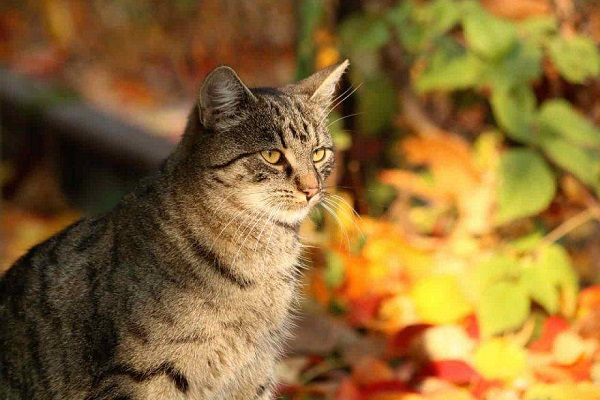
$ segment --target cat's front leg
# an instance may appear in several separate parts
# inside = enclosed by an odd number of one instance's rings
[[[269,400],[273,398],[274,376],[274,360],[270,359],[264,360],[256,360],[243,368],[237,375],[227,386],[224,391],[223,399],[242,400]]]

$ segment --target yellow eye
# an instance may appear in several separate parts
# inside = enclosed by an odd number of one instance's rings
[[[313,162],[318,162],[323,160],[326,154],[327,150],[325,148],[321,148],[316,150],[313,152]]]
[[[280,160],[282,155],[280,151],[274,150],[263,150],[265,151],[261,151],[261,154],[264,159],[268,162],[272,164],[277,164]]]

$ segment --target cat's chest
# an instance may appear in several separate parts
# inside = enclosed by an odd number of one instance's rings
[[[295,285],[287,284],[277,284],[238,294],[238,298],[231,298],[227,303],[206,305],[206,301],[197,304],[189,303],[187,321],[181,320],[178,330],[179,343],[174,346],[166,346],[178,366],[189,380],[193,392],[198,391],[196,398],[205,398],[206,393],[201,392],[201,388],[213,386],[217,388],[230,385],[241,371],[247,370],[251,364],[257,360],[268,363],[275,358],[289,330],[290,309],[295,295]],[[207,312],[207,306],[213,308],[211,313]],[[213,383],[207,385],[206,378]]]

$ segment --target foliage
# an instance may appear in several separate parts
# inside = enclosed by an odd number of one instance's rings
[[[539,398],[560,399],[570,391],[589,399],[600,396],[599,390],[586,384],[566,383],[596,379],[599,339],[587,337],[579,327],[591,323],[590,304],[598,305],[598,286],[579,291],[582,258],[571,245],[570,235],[579,239],[580,246],[591,246],[597,227],[592,221],[600,219],[600,134],[592,106],[571,93],[591,92],[600,74],[600,53],[593,39],[565,26],[566,22],[533,0],[520,4],[520,18],[508,18],[502,13],[517,7],[513,1],[432,0],[427,2],[405,1],[388,6],[370,4],[343,20],[338,30],[340,48],[351,60],[350,80],[358,89],[354,140],[363,134],[394,147],[387,162],[379,163],[378,183],[395,189],[396,196],[376,219],[363,214],[354,227],[348,220],[347,204],[337,203],[337,217],[325,217],[324,232],[311,232],[316,243],[327,249],[321,268],[312,273],[311,290],[316,300],[348,325],[384,335],[388,350],[369,361],[348,361],[353,375],[338,386],[337,399],[436,399],[434,387],[447,398]],[[374,160],[364,159],[365,168],[373,168]],[[346,222],[335,228],[336,218]]]

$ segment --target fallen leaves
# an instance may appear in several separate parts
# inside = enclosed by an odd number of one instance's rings
[[[473,306],[462,293],[460,288],[456,280],[453,276],[445,275],[447,276],[434,276],[422,279],[416,282],[412,290],[411,295],[415,304],[417,314],[424,323],[439,324],[444,324],[457,322],[463,319],[473,311]]]
[[[475,368],[485,378],[491,380],[499,380],[509,382],[520,376],[526,369],[526,351],[505,338],[492,338],[484,341],[477,347],[473,355]]]

